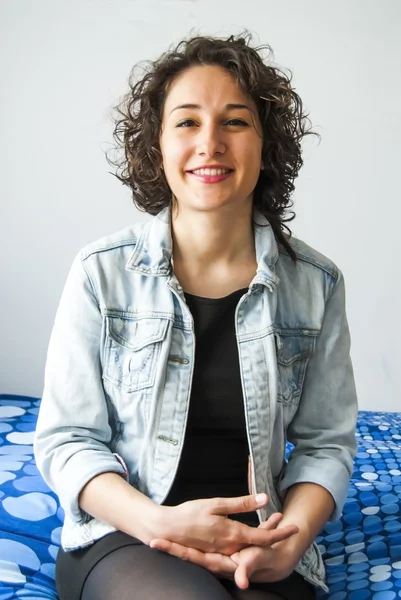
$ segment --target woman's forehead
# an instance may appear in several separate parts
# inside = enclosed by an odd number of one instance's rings
[[[210,107],[214,105],[223,107],[232,104],[242,104],[249,105],[253,102],[244,92],[231,73],[230,73],[222,67],[215,65],[197,65],[187,69],[176,77],[169,88],[165,102],[165,114],[169,114],[178,107],[182,106],[193,105],[192,108],[199,107],[200,109]]]

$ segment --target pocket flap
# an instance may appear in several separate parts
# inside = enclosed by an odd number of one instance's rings
[[[138,351],[150,344],[163,341],[165,338],[168,326],[169,320],[161,318],[151,318],[129,319],[118,317],[107,317],[107,335],[116,342],[132,351]]]
[[[290,365],[294,362],[311,356],[313,352],[317,333],[305,335],[305,333],[289,334],[281,332],[280,333],[276,332],[276,341],[277,359],[280,364],[285,365]]]

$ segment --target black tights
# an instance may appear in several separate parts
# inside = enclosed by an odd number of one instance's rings
[[[285,581],[274,584],[252,584],[251,589],[239,590],[232,581],[220,580],[203,568],[176,558],[142,544],[122,547],[103,557],[90,572],[83,587],[81,600],[226,600],[274,600],[300,598],[307,600],[315,598],[314,588],[308,584],[299,575],[294,574]]]

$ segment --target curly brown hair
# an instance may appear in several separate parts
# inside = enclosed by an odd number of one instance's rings
[[[137,66],[133,68],[129,78],[129,91],[115,109],[117,114],[113,136],[116,143],[116,151],[123,150],[123,157],[113,160],[107,156],[108,162],[117,169],[115,176],[132,190],[134,204],[141,210],[154,215],[172,203],[172,194],[162,168],[162,159],[159,141],[164,103],[173,80],[186,69],[200,65],[218,65],[227,70],[236,80],[245,94],[253,100],[257,107],[263,131],[262,163],[263,167],[254,191],[253,206],[266,217],[271,225],[278,243],[286,249],[295,262],[297,257],[289,241],[292,232],[285,223],[295,219],[295,212],[287,210],[292,207],[291,195],[294,189],[294,181],[302,164],[301,142],[304,136],[312,133],[308,116],[304,111],[302,101],[291,85],[292,74],[264,62],[262,52],[267,50],[268,56],[273,54],[270,45],[252,46],[252,34],[244,33],[227,39],[205,36],[196,36],[182,41],[162,55],[158,60],[140,63],[145,73],[138,79],[135,75]]]

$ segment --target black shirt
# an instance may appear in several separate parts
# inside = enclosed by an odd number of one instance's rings
[[[174,505],[192,499],[216,497],[234,497],[248,494],[248,459],[249,451],[247,438],[243,397],[240,373],[238,351],[235,329],[235,310],[240,299],[248,289],[240,289],[223,298],[216,299],[202,298],[186,293],[185,298],[194,320],[196,345],[194,372],[185,441],[177,474],[165,504]],[[259,522],[255,512],[242,515],[235,515],[235,518],[257,526]]]

